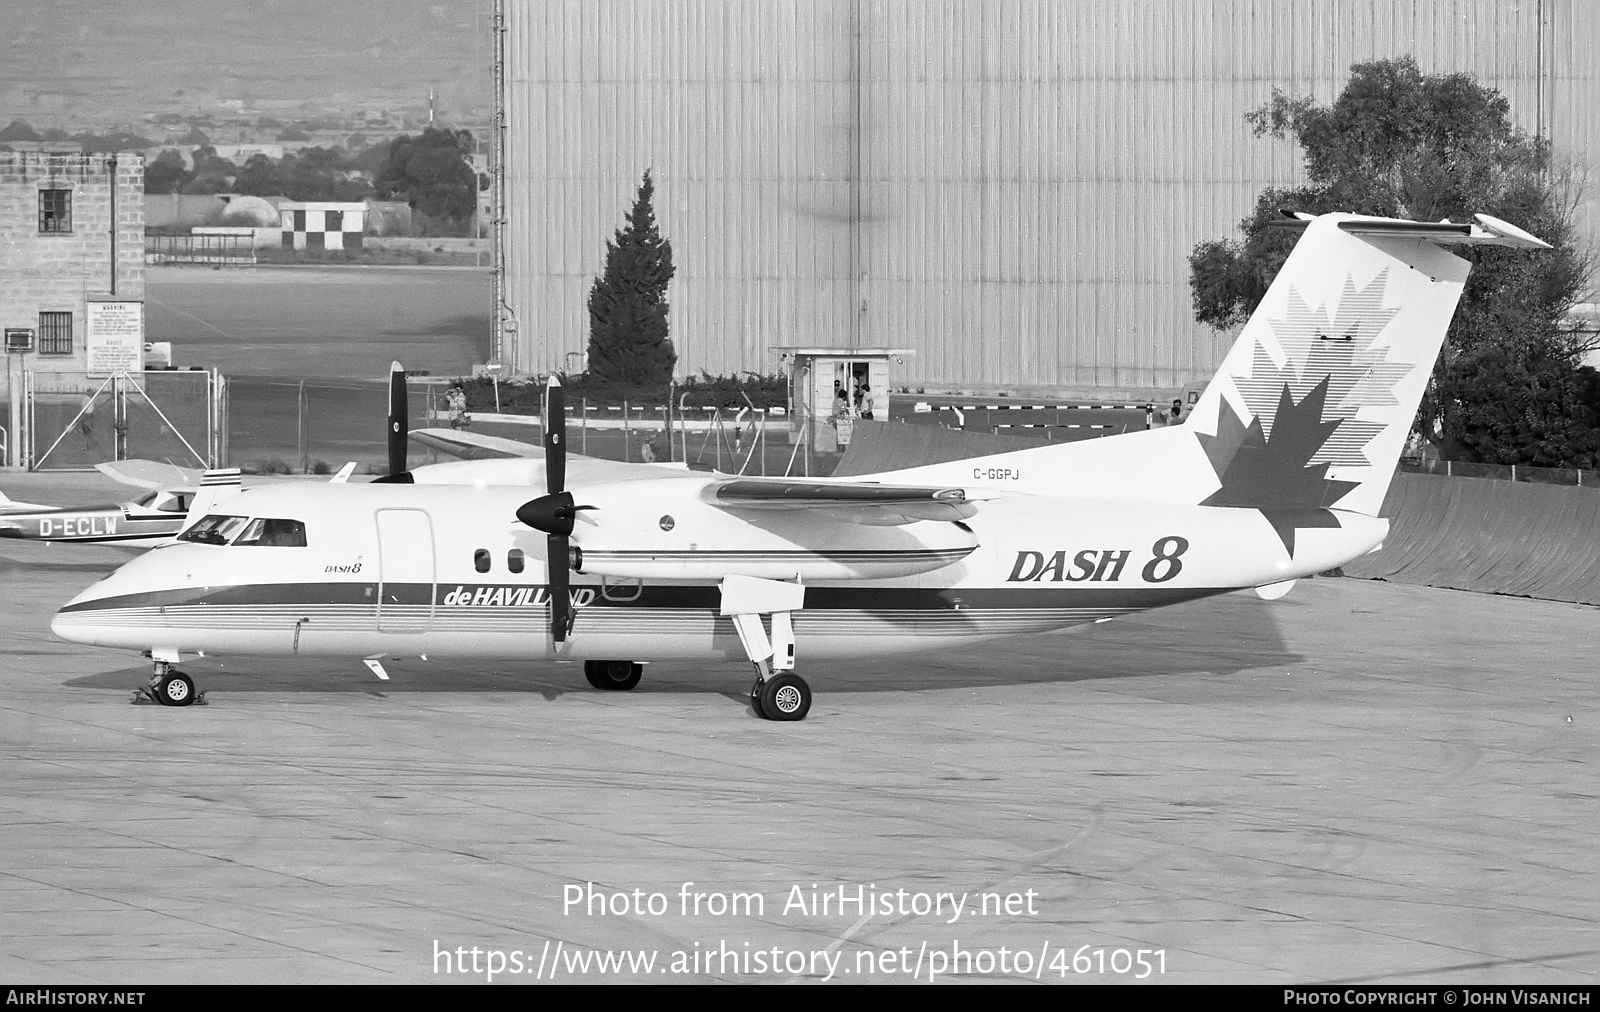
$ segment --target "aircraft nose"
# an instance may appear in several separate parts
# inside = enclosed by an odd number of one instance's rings
[[[50,625],[51,632],[56,638],[70,642],[93,644],[95,641],[90,623],[93,614],[70,610],[65,606],[53,616]],[[68,604],[76,603],[77,599]]]

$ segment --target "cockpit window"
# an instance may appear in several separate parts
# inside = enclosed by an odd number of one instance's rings
[[[290,519],[259,518],[252,520],[234,543],[237,546],[306,547],[305,527],[302,522]]]
[[[190,497],[189,493],[178,493],[158,490],[149,492],[134,501],[133,505],[140,507],[166,512],[177,513],[187,513]]]
[[[213,514],[203,518],[179,536],[177,540],[216,545],[227,544],[245,524],[248,518],[237,516],[217,515]]]

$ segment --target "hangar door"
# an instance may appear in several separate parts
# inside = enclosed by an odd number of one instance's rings
[[[418,633],[427,631],[431,623],[434,597],[435,567],[434,545],[430,518],[425,511],[411,509],[382,509],[376,515],[379,544],[379,603],[377,620],[379,632]]]

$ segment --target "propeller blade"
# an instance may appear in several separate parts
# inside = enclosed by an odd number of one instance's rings
[[[573,619],[570,596],[570,575],[568,565],[568,540],[564,535],[550,534],[547,539],[548,581],[551,621],[551,635],[554,643],[563,643],[571,628]],[[570,518],[567,525],[570,531]]]
[[[552,641],[558,644],[564,642],[570,632],[574,617],[570,600],[569,539],[577,510],[593,507],[575,505],[574,497],[565,488],[565,419],[564,392],[558,379],[553,374],[548,380],[544,410],[544,445],[548,494],[526,503],[517,510],[517,518],[524,524],[547,533],[547,559]]]
[[[407,458],[409,430],[406,373],[400,362],[393,362],[391,366],[388,403],[387,460],[388,473],[374,481],[382,483],[411,483],[413,479],[407,468]]]
[[[546,454],[547,491],[552,495],[563,492],[565,488],[565,426],[564,393],[559,380],[553,374],[548,381],[545,406],[544,425],[544,443]]]
[[[406,374],[400,362],[393,362],[391,366],[389,394],[388,433],[388,472],[392,475],[407,471],[408,412]]]

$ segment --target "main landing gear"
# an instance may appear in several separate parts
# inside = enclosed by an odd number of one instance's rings
[[[166,706],[188,706],[203,700],[203,694],[197,692],[193,680],[186,674],[172,667],[169,662],[157,660],[154,664],[154,672],[146,688],[140,690],[140,694]]]
[[[740,642],[758,675],[750,693],[751,706],[757,715],[773,721],[796,721],[804,719],[811,707],[812,693],[804,679],[794,673],[796,648],[791,613],[803,607],[804,589],[800,584],[729,575],[721,584],[721,614],[732,618]],[[763,614],[770,615],[770,640],[762,619]]]
[[[809,711],[812,700],[812,693],[807,683],[799,676],[791,672],[784,672],[771,677],[759,676],[751,689],[750,695],[751,705],[756,714],[770,720],[781,721],[797,721],[803,719]]]
[[[617,691],[630,690],[637,686],[643,673],[643,665],[637,662],[625,661],[602,661],[590,660],[584,662],[584,670],[587,681],[596,689]]]

